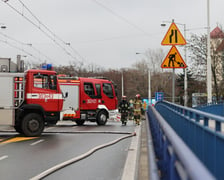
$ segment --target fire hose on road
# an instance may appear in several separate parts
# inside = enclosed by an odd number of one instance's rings
[[[132,133],[128,132],[108,132],[110,131],[102,132],[95,132],[95,131],[92,133],[101,133],[124,134],[128,134],[124,136],[112,141],[108,143],[103,144],[95,147],[91,149],[87,152],[83,154],[68,160],[55,166],[50,168],[39,174],[29,179],[32,180],[37,180],[42,179],[55,172],[69,165],[77,162],[81,160],[86,158],[95,152],[99,150],[115,144],[127,138],[129,138],[135,136],[136,136],[136,132]],[[93,132],[89,132],[87,133],[91,133]],[[78,132],[81,133],[83,132]],[[76,133],[78,133],[77,131]]]

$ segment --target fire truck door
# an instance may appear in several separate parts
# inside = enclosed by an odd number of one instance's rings
[[[116,109],[116,108],[115,96],[113,90],[112,86],[113,87],[111,83],[103,83],[103,90],[102,97],[102,101],[106,107],[110,110],[111,109]]]
[[[59,111],[59,99],[61,98],[61,94],[59,93],[57,93],[57,79],[56,75],[40,74],[42,75],[36,74],[34,74],[33,81],[33,86],[31,95],[30,95],[32,100],[32,104],[37,104],[41,105],[44,109],[46,111]]]
[[[92,110],[97,108],[98,104],[98,102],[94,87],[93,83],[87,82],[85,82],[82,84],[84,91],[82,91],[81,100],[81,108],[84,110]]]

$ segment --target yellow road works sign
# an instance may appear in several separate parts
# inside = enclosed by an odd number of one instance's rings
[[[175,23],[172,23],[167,32],[164,38],[161,43],[163,45],[185,45],[186,43],[186,41],[179,30]]]
[[[161,68],[186,68],[187,66],[181,56],[179,52],[175,46],[172,46],[172,47],[166,57],[161,65]]]

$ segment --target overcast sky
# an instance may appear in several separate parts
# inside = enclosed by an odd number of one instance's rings
[[[136,55],[136,52],[144,53],[148,49],[156,49],[161,48],[168,52],[168,47],[161,46],[161,42],[167,31],[169,26],[165,27],[159,25],[164,21],[172,21],[173,18],[176,23],[186,24],[187,33],[190,37],[190,33],[203,34],[207,33],[205,28],[207,25],[207,0],[109,0],[7,0],[0,1],[0,22],[5,24],[8,28],[0,30],[0,57],[6,57],[15,60],[17,54],[28,55],[25,59],[33,62],[42,62],[46,61],[58,65],[67,65],[72,61],[82,61],[88,64],[93,63],[106,68],[116,68],[129,67],[134,63],[140,60],[144,55]],[[224,0],[210,0],[210,26],[212,31],[218,24],[224,25]],[[183,26],[177,25],[180,30],[183,35]]]

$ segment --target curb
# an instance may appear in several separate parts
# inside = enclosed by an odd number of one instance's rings
[[[136,136],[133,137],[129,148],[128,151],[128,153],[124,168],[121,180],[133,180],[137,179],[138,173],[138,164],[139,160],[140,146],[141,128],[141,125],[135,127]]]

